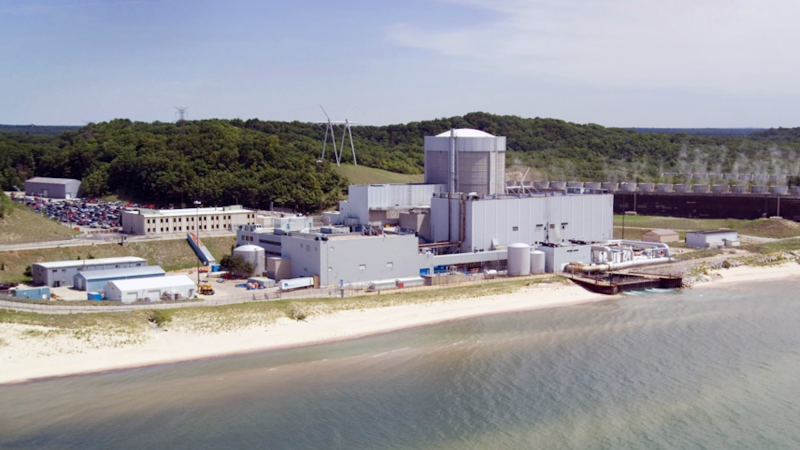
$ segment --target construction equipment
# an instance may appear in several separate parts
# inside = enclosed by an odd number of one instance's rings
[[[204,295],[213,295],[216,293],[215,292],[212,286],[208,284],[199,284],[198,287],[198,293]]]

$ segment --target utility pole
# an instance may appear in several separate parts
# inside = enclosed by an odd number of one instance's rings
[[[195,200],[194,203],[196,207],[196,219],[195,224],[196,228],[195,243],[198,251],[197,260],[197,284],[199,290],[200,283],[199,260],[200,241],[199,236],[199,207],[202,203],[198,200]]]

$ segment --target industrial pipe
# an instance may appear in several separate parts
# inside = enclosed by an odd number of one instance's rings
[[[663,258],[643,259],[621,262],[611,262],[603,264],[594,264],[586,265],[580,262],[571,262],[565,267],[564,271],[578,271],[587,273],[594,272],[600,272],[614,270],[619,270],[631,267],[644,265],[668,263],[672,261],[672,259],[668,257],[661,257]]]

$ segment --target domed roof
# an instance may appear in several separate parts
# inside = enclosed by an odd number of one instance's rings
[[[495,137],[495,136],[480,130],[464,128],[459,129],[455,129],[455,136],[460,138],[461,137]],[[448,130],[437,135],[436,137],[450,137],[451,130]]]
[[[253,245],[244,245],[237,247],[233,250],[236,251],[253,252],[253,251],[257,252],[264,251],[261,247]]]

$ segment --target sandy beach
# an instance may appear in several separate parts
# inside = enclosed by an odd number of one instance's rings
[[[78,333],[49,333],[47,327],[15,324],[0,324],[0,383],[11,383],[50,377],[80,374],[184,361],[242,353],[278,349],[336,341],[481,316],[564,306],[607,300],[615,298],[588,292],[576,286],[556,283],[535,285],[507,294],[337,312],[328,315],[312,316],[302,322],[283,317],[270,325],[250,326],[234,331],[212,332],[196,332],[178,323],[167,325],[168,331],[143,330],[134,342],[109,337],[98,344],[96,338],[90,342]],[[717,285],[772,280],[800,276],[800,265],[795,263],[777,267],[739,267],[721,271],[721,277],[713,277],[715,281],[699,285],[704,289]]]

